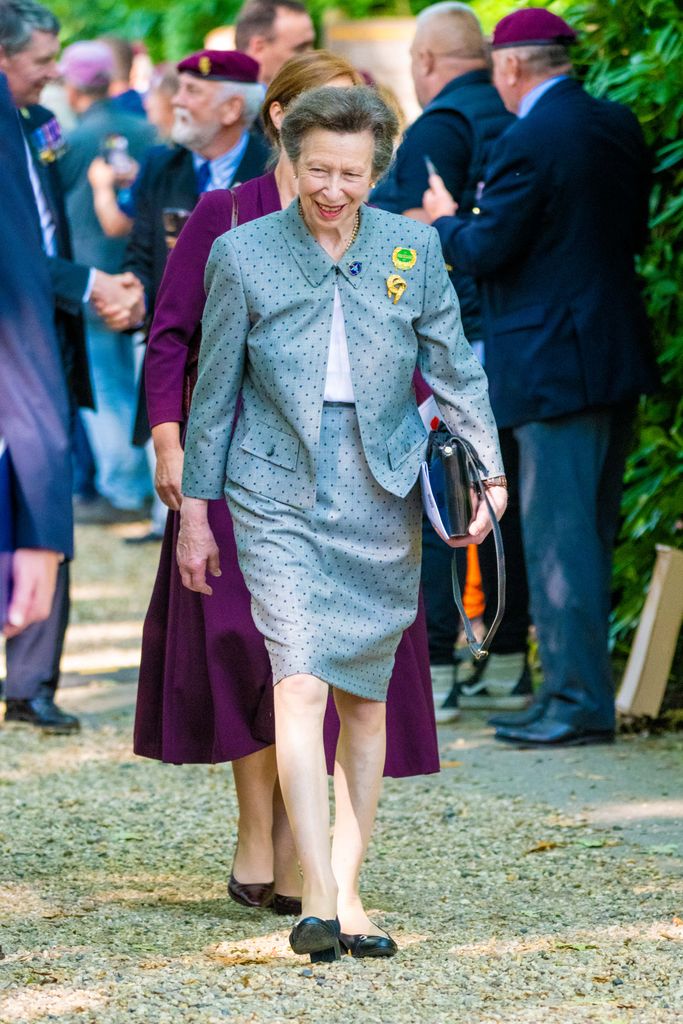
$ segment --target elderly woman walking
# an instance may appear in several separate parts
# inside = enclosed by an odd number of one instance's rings
[[[190,591],[182,585],[175,557],[178,530],[183,458],[183,424],[189,413],[201,342],[200,324],[206,298],[202,279],[213,242],[229,228],[280,210],[298,196],[297,184],[290,161],[280,146],[279,129],[289,104],[304,91],[323,86],[350,87],[363,81],[345,58],[322,50],[299,55],[287,62],[269,86],[263,109],[264,131],[279,156],[273,171],[229,190],[207,192],[184,227],[170,255],[157,301],[146,357],[146,396],[157,456],[156,489],[171,511],[162,545],[156,581],[144,627],[135,730],[136,753],[174,763],[232,761],[239,810],[236,847],[228,885],[229,896],[241,905],[292,915],[300,913],[301,879],[293,840],[277,782],[272,677],[265,645],[252,620],[249,594],[239,569],[231,520],[224,497],[208,503],[208,521],[220,552],[222,576],[213,580],[211,596]],[[424,609],[420,602],[416,621],[405,631],[397,650],[387,697],[385,776],[402,777],[439,771]],[[325,720],[325,747],[328,772],[333,772],[339,725],[333,699],[328,698]],[[390,955],[394,948],[379,938],[367,937],[353,946],[353,956]]]
[[[416,482],[427,439],[412,387],[417,366],[432,388],[446,424],[474,444],[490,478],[503,474],[484,376],[462,333],[456,300],[434,230],[362,205],[371,183],[390,163],[396,118],[372,89],[321,89],[310,91],[292,104],[282,124],[281,138],[298,180],[299,197],[284,210],[229,231],[214,244],[207,269],[207,294],[199,368],[186,439],[178,560],[184,584],[201,593],[211,593],[205,574],[220,575],[219,555],[207,518],[207,502],[225,493],[232,516],[240,566],[251,595],[254,620],[265,641],[273,672],[278,774],[303,873],[303,916],[289,936],[294,951],[316,959],[333,959],[366,935],[391,943],[367,917],[358,896],[358,876],[374,822],[385,751],[385,699],[397,645],[417,611],[420,561],[420,508]],[[331,850],[322,720],[331,686],[341,723],[334,775],[336,818]],[[488,531],[483,506],[470,527],[469,541],[479,542]],[[489,494],[497,514],[503,514],[505,488],[492,485]],[[242,395],[235,430],[230,431]]]

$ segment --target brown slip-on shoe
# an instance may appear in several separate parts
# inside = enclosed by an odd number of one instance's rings
[[[240,883],[231,872],[228,884],[228,894],[231,899],[241,905],[253,909],[262,909],[270,907],[273,901],[274,883]]]

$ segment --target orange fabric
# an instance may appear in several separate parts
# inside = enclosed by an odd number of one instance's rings
[[[485,603],[478,554],[476,545],[469,545],[467,549],[467,573],[465,589],[463,599],[466,613],[470,619],[478,618],[484,615]]]

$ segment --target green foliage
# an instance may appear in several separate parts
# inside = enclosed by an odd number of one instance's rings
[[[242,0],[47,0],[47,4],[63,22],[62,41],[65,45],[77,39],[93,38],[102,34],[120,35],[131,40],[144,40],[154,61],[176,60],[201,47],[206,34],[215,27],[233,23]],[[308,0],[307,5],[316,24],[320,25],[325,11],[333,8],[350,18],[385,16],[411,16],[430,4],[430,0]],[[486,31],[515,4],[509,0],[472,0],[471,5],[481,19]]]
[[[623,503],[623,525],[615,561],[615,580],[620,600],[614,619],[614,637],[623,652],[639,617],[653,564],[655,543],[683,547],[683,301],[680,293],[683,279],[683,94],[680,75],[683,64],[683,10],[677,0],[593,0],[571,6],[564,14],[573,24],[584,28],[577,58],[590,92],[625,103],[637,114],[655,157],[655,182],[651,205],[651,242],[639,265],[645,284],[645,295],[664,385],[659,393],[640,404],[637,445],[628,462]]]
[[[47,0],[47,4],[61,20],[63,28],[61,40],[66,44],[77,39],[92,38],[102,34],[119,35],[132,40],[144,40],[154,61],[182,59],[188,53],[200,48],[207,33],[212,29],[232,22],[241,5],[240,0]]]

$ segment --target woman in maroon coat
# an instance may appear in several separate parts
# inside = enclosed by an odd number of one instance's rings
[[[228,890],[233,899],[250,906],[272,906],[279,913],[297,913],[300,882],[293,843],[276,779],[272,682],[265,645],[252,620],[249,595],[239,569],[229,511],[224,500],[209,502],[209,522],[220,547],[222,575],[212,581],[213,595],[208,598],[183,587],[175,560],[183,456],[182,437],[196,374],[204,300],[203,273],[213,241],[231,227],[282,209],[298,195],[292,166],[282,152],[274,171],[230,190],[207,192],[184,228],[170,256],[156,304],[145,369],[147,401],[157,459],[156,488],[170,510],[157,577],[144,629],[135,733],[135,753],[172,763],[211,763],[232,760],[240,811],[237,846]],[[386,775],[397,777],[436,772],[439,767],[424,610],[421,603],[416,622],[407,630],[398,649],[388,697]],[[357,72],[343,59],[320,50],[289,60],[269,87],[263,110],[266,133],[275,145],[286,105],[298,94],[315,86],[363,84]],[[339,726],[333,702],[329,702],[326,723],[327,766],[332,770]]]

